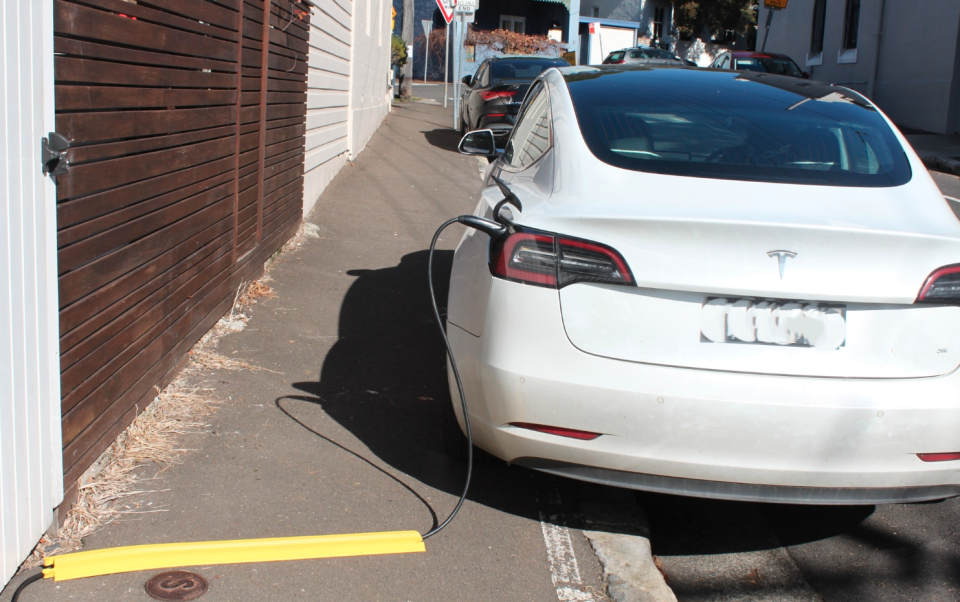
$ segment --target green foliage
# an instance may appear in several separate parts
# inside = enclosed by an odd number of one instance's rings
[[[756,15],[754,11],[755,0],[681,0],[676,4],[675,17],[678,31],[683,38],[695,37],[705,30],[709,30],[714,35],[729,30],[742,34],[746,33],[756,22]]]
[[[393,34],[391,38],[391,65],[402,66],[407,62],[407,45],[400,36]]]
[[[465,43],[467,45],[486,46],[496,52],[512,55],[532,55],[544,53],[560,44],[555,41],[543,36],[521,34],[505,30],[495,30],[491,31],[475,29],[472,24],[467,32]],[[446,41],[444,29],[434,29],[431,33],[429,42],[431,54],[442,57]]]

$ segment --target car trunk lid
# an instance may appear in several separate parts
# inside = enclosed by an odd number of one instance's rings
[[[873,190],[779,185],[653,176],[639,200],[625,200],[616,169],[592,181],[590,212],[568,198],[555,198],[545,210],[528,212],[532,226],[610,245],[624,256],[639,287],[576,283],[559,291],[564,324],[571,342],[585,352],[623,360],[693,368],[755,373],[858,378],[894,378],[934,376],[955,370],[960,360],[960,307],[913,304],[927,277],[938,267],[960,262],[960,227],[946,203],[904,202],[925,192],[916,186]],[[779,337],[769,334],[781,317],[792,320],[793,336]],[[675,185],[669,194],[657,185],[666,179]]]

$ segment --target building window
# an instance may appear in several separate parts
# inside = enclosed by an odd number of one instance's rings
[[[595,6],[593,7],[592,8],[592,16],[596,18],[600,17],[599,16],[599,7]]]
[[[516,33],[525,33],[525,17],[508,15],[501,15],[500,19],[501,23],[500,29]]]
[[[665,9],[661,7],[655,7],[654,10],[653,33],[653,38],[658,40],[662,38],[664,23]]]
[[[853,49],[857,48],[860,10],[860,0],[847,0],[846,9],[844,33],[843,48],[848,49]]]
[[[823,50],[823,43],[825,24],[825,18],[826,0],[815,0],[813,15],[811,42],[811,46],[810,55],[816,55],[821,54]]]

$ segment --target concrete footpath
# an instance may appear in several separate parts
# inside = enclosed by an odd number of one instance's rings
[[[402,530],[427,531],[452,510],[463,483],[465,464],[445,453],[444,440],[452,427],[443,347],[431,315],[426,278],[427,247],[435,228],[449,217],[472,211],[480,185],[480,162],[455,152],[459,135],[449,129],[450,111],[429,103],[399,103],[355,163],[347,165],[325,191],[307,221],[319,225],[318,238],[306,238],[301,247],[281,255],[269,273],[276,298],[262,299],[247,312],[252,316],[245,330],[223,337],[218,352],[264,370],[207,370],[199,383],[223,403],[200,433],[182,437],[183,462],[138,485],[144,491],[127,499],[140,512],[126,515],[85,540],[84,550],[136,544]],[[221,602],[314,600],[559,601],[644,600],[664,602],[674,599],[655,570],[645,572],[639,593],[607,597],[602,566],[581,527],[580,484],[496,462],[478,463],[469,498],[457,520],[427,543],[427,553],[225,566],[189,567],[207,578],[211,589],[202,599]],[[124,601],[149,600],[143,585],[156,571],[32,585],[20,600]],[[462,232],[457,225],[443,234],[436,262],[439,301],[444,304],[452,251]],[[653,563],[635,524],[590,524],[618,545],[640,541],[647,569]],[[590,488],[590,500],[605,500],[604,488]],[[6,602],[22,574],[0,596]],[[637,507],[630,495],[625,505]]]

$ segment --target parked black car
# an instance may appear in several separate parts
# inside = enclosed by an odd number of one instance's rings
[[[548,68],[570,66],[568,62],[560,58],[542,57],[520,57],[513,56],[487,59],[479,67],[474,76],[465,76],[462,81],[466,86],[461,98],[461,125],[464,132],[480,129],[492,129],[498,141],[498,147],[505,143],[515,122],[518,110],[531,83],[540,74]]]

